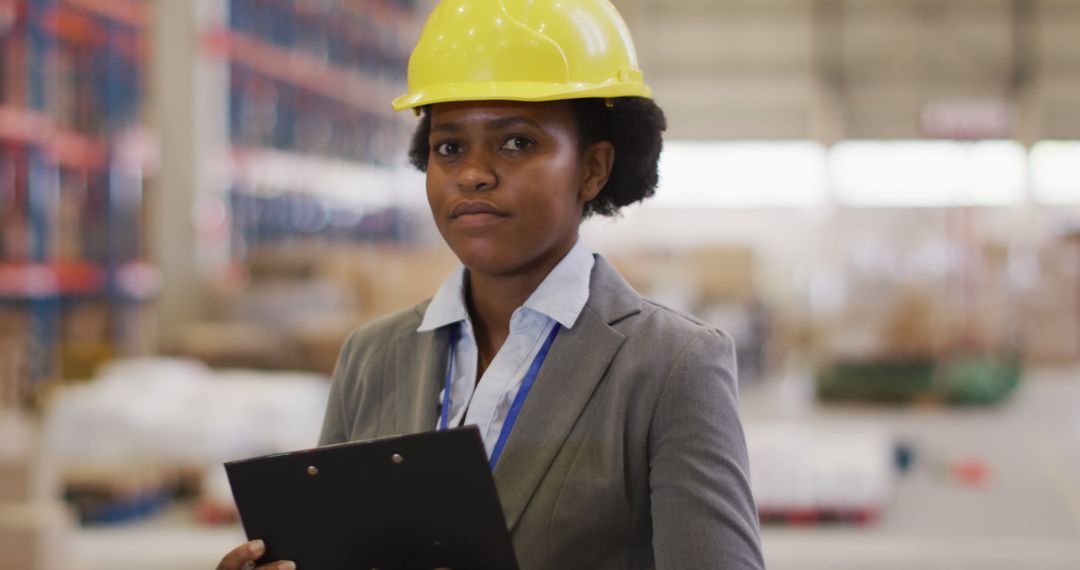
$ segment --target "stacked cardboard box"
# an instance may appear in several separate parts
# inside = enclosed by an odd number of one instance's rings
[[[384,246],[330,246],[310,244],[302,256],[296,250],[276,256],[253,256],[248,265],[249,280],[242,289],[220,293],[213,302],[214,320],[188,326],[170,352],[198,359],[215,367],[243,367],[310,370],[328,373],[332,371],[342,344],[351,331],[369,321],[409,307],[433,295],[446,277],[459,264],[447,247],[427,248]]]
[[[1028,361],[1055,364],[1074,362],[1080,357],[1080,240],[1075,240],[1071,243],[1065,241],[1045,246],[1037,253],[1035,263],[1031,264],[1032,282],[1030,287],[1024,289],[1019,297],[1018,315],[1013,333]]]
[[[743,247],[708,247],[682,251],[667,251],[657,250],[611,256],[609,260],[635,288],[644,293],[663,291],[672,287],[688,288],[692,304],[708,304],[720,301],[746,300],[755,296],[755,264],[754,253],[751,249]]]
[[[30,366],[28,355],[31,348],[30,325],[29,315],[24,311],[13,310],[9,308],[0,308],[0,411],[15,408],[22,404],[27,394],[29,384]]]
[[[33,570],[65,570],[70,568],[66,548],[71,535],[72,519],[70,514],[62,503],[55,502],[0,504],[0,566],[6,569]]]
[[[72,515],[59,499],[59,485],[55,469],[33,449],[33,430],[25,418],[12,412],[0,412],[0,568],[24,570],[63,570],[71,567],[67,549],[73,525]]]

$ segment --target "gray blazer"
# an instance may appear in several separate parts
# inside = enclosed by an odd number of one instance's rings
[[[755,508],[750,491],[747,452],[737,409],[734,351],[731,339],[717,329],[640,297],[609,264],[597,255],[590,283],[590,297],[574,327],[560,333],[525,403],[493,475],[522,570],[621,569],[719,570],[764,568]],[[345,343],[334,374],[320,444],[435,430],[439,395],[446,370],[449,336],[446,329],[417,333],[427,302],[355,330]]]

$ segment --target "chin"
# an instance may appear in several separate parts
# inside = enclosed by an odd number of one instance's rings
[[[496,244],[488,242],[467,241],[463,243],[451,245],[452,250],[464,266],[471,271],[491,275],[506,275],[513,274],[528,264],[530,257],[526,252],[513,251],[507,248],[505,244]]]
[[[552,257],[553,249],[559,246],[555,243],[537,242],[501,232],[499,235],[467,236],[451,234],[446,242],[462,264],[471,271],[494,276],[512,276],[532,271],[543,265]]]
[[[496,252],[480,252],[471,251],[455,252],[458,258],[461,262],[469,271],[479,273],[491,275],[504,275],[512,273],[520,266],[507,256]]]

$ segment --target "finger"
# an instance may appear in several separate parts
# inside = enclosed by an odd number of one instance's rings
[[[265,543],[261,540],[253,540],[238,547],[226,554],[217,567],[217,570],[245,570],[245,562],[252,562],[251,567],[254,567],[254,561],[261,557],[265,552]]]
[[[253,570],[296,570],[296,564],[291,561],[279,561],[276,562],[260,566]]]

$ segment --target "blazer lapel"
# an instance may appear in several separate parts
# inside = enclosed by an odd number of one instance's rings
[[[605,371],[626,338],[608,324],[640,310],[641,299],[602,258],[597,257],[590,289],[590,299],[573,328],[559,333],[528,397],[494,472],[494,477],[509,528],[513,529],[571,430],[603,377]]]
[[[393,380],[396,385],[396,434],[410,434],[433,430],[437,428],[438,398],[447,365],[448,341],[446,330],[440,330],[416,333],[412,331],[402,336],[395,345],[397,370]],[[417,309],[422,316],[425,304]]]

